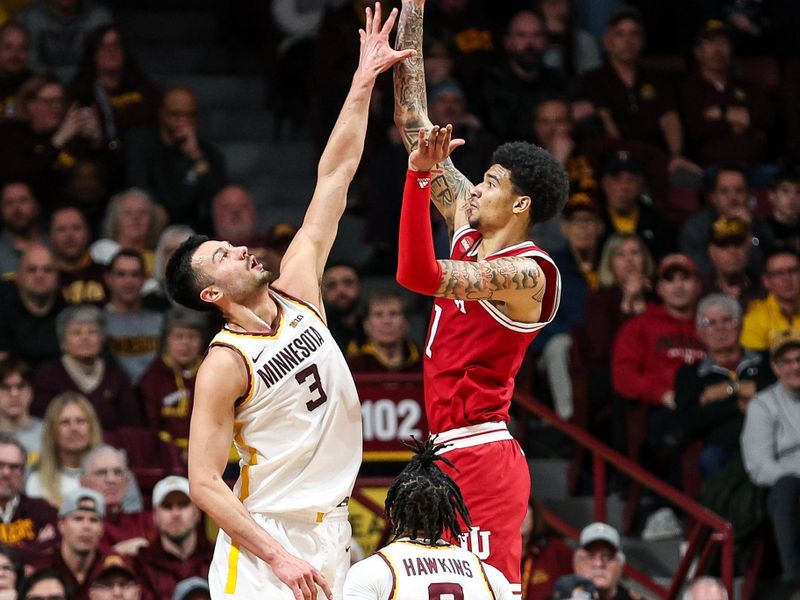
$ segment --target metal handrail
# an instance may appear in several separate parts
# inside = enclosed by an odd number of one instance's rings
[[[709,560],[714,543],[721,546],[721,581],[728,591],[729,597],[733,598],[734,562],[734,534],[732,525],[712,511],[677,489],[664,482],[627,457],[612,449],[575,424],[561,419],[553,410],[536,400],[528,393],[518,390],[513,397],[518,404],[560,431],[591,452],[593,459],[594,507],[594,518],[598,521],[606,521],[607,512],[606,497],[606,466],[610,464],[636,481],[658,493],[693,518],[695,525],[689,538],[689,546],[683,556],[669,589],[659,585],[645,574],[626,564],[626,573],[633,579],[661,597],[671,600],[676,598],[696,551],[702,551],[702,558]],[[578,531],[547,510],[552,525],[570,537],[578,538]],[[708,539],[703,545],[703,528],[712,531]]]

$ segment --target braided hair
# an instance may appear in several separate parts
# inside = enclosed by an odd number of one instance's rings
[[[396,478],[389,489],[385,503],[385,512],[393,538],[408,536],[414,539],[424,538],[433,544],[446,532],[455,540],[462,532],[459,517],[469,528],[471,521],[459,487],[452,478],[441,470],[435,461],[441,461],[452,468],[457,468],[445,457],[437,454],[447,444],[435,444],[435,437],[422,442],[412,436],[412,442],[404,444],[415,453],[410,462]]]

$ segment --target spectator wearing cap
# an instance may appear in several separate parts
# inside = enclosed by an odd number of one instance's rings
[[[140,600],[142,596],[142,586],[138,575],[132,563],[131,558],[123,554],[107,554],[100,559],[90,574],[87,582],[88,600]]]
[[[752,301],[744,316],[741,338],[742,346],[759,352],[768,350],[772,338],[775,334],[790,328],[800,329],[800,258],[796,252],[787,248],[778,248],[768,255],[762,277],[762,284],[768,293],[765,298]]]
[[[800,251],[800,172],[794,169],[783,169],[774,176],[768,197],[771,208],[771,214],[765,221],[771,232],[774,244],[790,248],[796,251]]]
[[[124,554],[135,555],[141,547],[148,544],[150,539],[154,537],[154,532],[149,514],[142,511],[142,496],[137,482],[130,472],[125,452],[107,444],[103,444],[87,452],[81,462],[80,486],[99,492],[103,497],[105,505],[104,532],[100,542],[100,548],[104,551],[112,551]]]
[[[763,265],[763,249],[772,245],[771,232],[762,220],[753,216],[750,205],[750,191],[747,181],[747,174],[739,163],[724,163],[719,166],[710,181],[711,187],[709,191],[709,205],[704,209],[684,222],[679,232],[678,243],[680,251],[694,260],[702,274],[709,274],[712,268],[708,253],[709,233],[714,222],[721,217],[731,220],[736,219],[748,224],[751,235],[751,244],[748,251],[748,267],[753,272],[760,272]]]
[[[600,595],[594,583],[590,579],[572,574],[563,576],[557,581],[554,587],[553,592],[548,598],[548,600],[600,600]]]
[[[202,513],[191,501],[188,481],[185,477],[168,476],[157,483],[153,491],[154,521],[158,531],[158,536],[150,545],[140,551],[136,561],[138,571],[142,574],[143,585],[155,598],[164,599],[172,597],[180,581],[194,576],[207,577],[212,555],[212,549],[203,536],[199,534],[198,526]]]
[[[677,371],[675,381],[675,400],[685,442],[702,442],[703,446],[698,462],[701,478],[707,479],[719,472],[739,453],[739,440],[748,404],[756,392],[773,383],[774,378],[767,362],[761,354],[743,349],[738,341],[741,328],[741,307],[734,298],[721,294],[712,294],[702,299],[698,305],[695,321],[698,336],[706,351],[706,358],[695,365],[685,365]]]
[[[642,597],[620,584],[625,563],[625,556],[621,548],[621,542],[619,534],[616,529],[604,523],[596,522],[589,525],[582,530],[579,539],[579,546],[574,553],[573,562],[573,567],[575,575],[589,579],[594,585],[599,593],[600,600],[635,600]]]
[[[732,75],[730,71],[733,51],[728,28],[721,20],[709,20],[701,25],[696,35],[693,50],[698,70],[684,82],[681,91],[681,110],[686,123],[687,143],[693,157],[703,166],[711,165],[722,161],[742,161],[751,167],[763,162],[766,157],[767,131],[773,126],[775,110],[766,96],[757,86]]]
[[[66,302],[73,305],[89,303],[101,306],[106,302],[106,291],[104,285],[104,266],[94,262],[89,253],[91,234],[88,223],[82,212],[77,207],[62,207],[53,212],[50,223],[50,244],[59,273],[61,291]]]
[[[7,357],[12,351],[15,357],[21,359],[34,368],[44,361],[58,357],[59,353],[59,343],[56,333],[56,318],[65,305],[60,292],[58,274],[52,253],[47,247],[40,245],[32,245],[22,254],[15,282],[0,282],[0,304],[3,308],[3,317],[0,321],[0,358]]]
[[[22,563],[31,564],[41,556],[51,552],[57,543],[56,522],[56,510],[44,500],[30,498],[23,493],[27,452],[15,437],[7,433],[0,433],[0,464],[3,468],[0,472],[0,544],[14,551]]]
[[[177,307],[170,310],[165,316],[160,353],[150,364],[139,382],[138,391],[144,407],[146,425],[152,430],[158,432],[160,437],[185,451],[188,445],[189,423],[193,402],[195,380],[202,358],[202,354],[207,334],[207,324],[204,314]]]
[[[618,151],[613,154],[606,163],[601,183],[605,201],[604,219],[607,233],[636,233],[644,242],[656,261],[675,249],[674,234],[664,218],[653,209],[650,203],[646,201],[646,184],[643,164],[639,157],[628,151]]]
[[[176,587],[171,600],[210,600],[210,593],[208,584],[205,579],[198,577],[190,577],[179,582]]]
[[[543,56],[548,44],[548,37],[542,17],[531,10],[520,10],[510,19],[503,43],[504,59],[495,67],[487,70],[483,83],[483,102],[489,127],[501,140],[517,139],[522,131],[527,131],[531,122],[531,109],[544,94],[570,92],[570,82],[562,73],[543,64]]]
[[[42,557],[35,567],[40,570],[52,570],[60,574],[73,590],[76,598],[86,598],[91,575],[102,560],[98,548],[103,531],[103,521],[105,514],[105,505],[102,496],[96,491],[78,487],[65,495],[58,512],[58,529],[61,536],[60,546],[52,555]]]
[[[612,139],[638,142],[663,151],[669,158],[668,169],[671,174],[681,170],[693,173],[696,179],[701,173],[700,168],[684,157],[684,132],[679,116],[673,86],[662,74],[642,66],[639,62],[645,43],[644,23],[641,13],[633,7],[625,6],[612,14],[603,36],[603,44],[606,54],[606,65],[584,76],[584,84],[588,95],[594,104],[603,122],[606,134]]]
[[[770,361],[778,381],[755,396],[748,407],[741,439],[741,447],[744,465],[751,479],[756,485],[770,488],[768,499],[768,513],[772,521],[782,568],[782,578],[787,581],[800,579],[800,512],[797,505],[800,500],[800,400],[800,330],[788,329],[775,335],[769,346]]]
[[[704,291],[726,294],[736,299],[744,311],[748,307],[751,301],[759,297],[761,293],[757,276],[751,274],[747,265],[752,236],[746,223],[738,219],[729,219],[720,216],[710,227],[708,253],[713,271],[704,280]]]
[[[681,366],[694,363],[706,357],[701,342],[697,339],[694,321],[696,304],[700,294],[701,285],[693,261],[685,255],[669,254],[660,261],[657,271],[656,292],[662,304],[649,304],[642,314],[631,319],[622,326],[615,341],[612,353],[612,383],[616,393],[628,400],[650,405],[648,437],[655,446],[673,446],[677,443],[678,423],[674,414],[675,402],[675,374]]]
[[[572,195],[562,210],[561,228],[567,241],[566,249],[552,254],[554,260],[559,266],[562,290],[561,305],[556,316],[534,341],[532,348],[541,353],[540,367],[546,371],[555,409],[562,418],[568,419],[573,415],[572,392],[568,358],[572,342],[570,335],[573,328],[585,325],[586,299],[589,292],[598,288],[597,265],[600,254],[600,241],[604,228],[595,199],[587,193],[579,192]]]

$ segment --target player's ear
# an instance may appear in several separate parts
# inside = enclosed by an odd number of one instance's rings
[[[210,285],[203,289],[200,293],[200,299],[206,302],[214,304],[218,302],[222,298],[223,294],[221,290],[214,285]]]
[[[530,196],[525,195],[523,196],[515,196],[512,206],[512,211],[516,214],[520,214],[525,212],[531,210],[531,200]]]

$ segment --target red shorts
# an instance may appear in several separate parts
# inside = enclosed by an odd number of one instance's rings
[[[531,489],[529,467],[520,447],[516,440],[503,440],[465,448],[454,449],[444,454],[461,472],[455,472],[442,462],[438,463],[459,485],[471,518],[472,526],[462,538],[461,545],[501,571],[509,581],[516,595],[520,595],[522,543],[520,529],[526,513]]]

